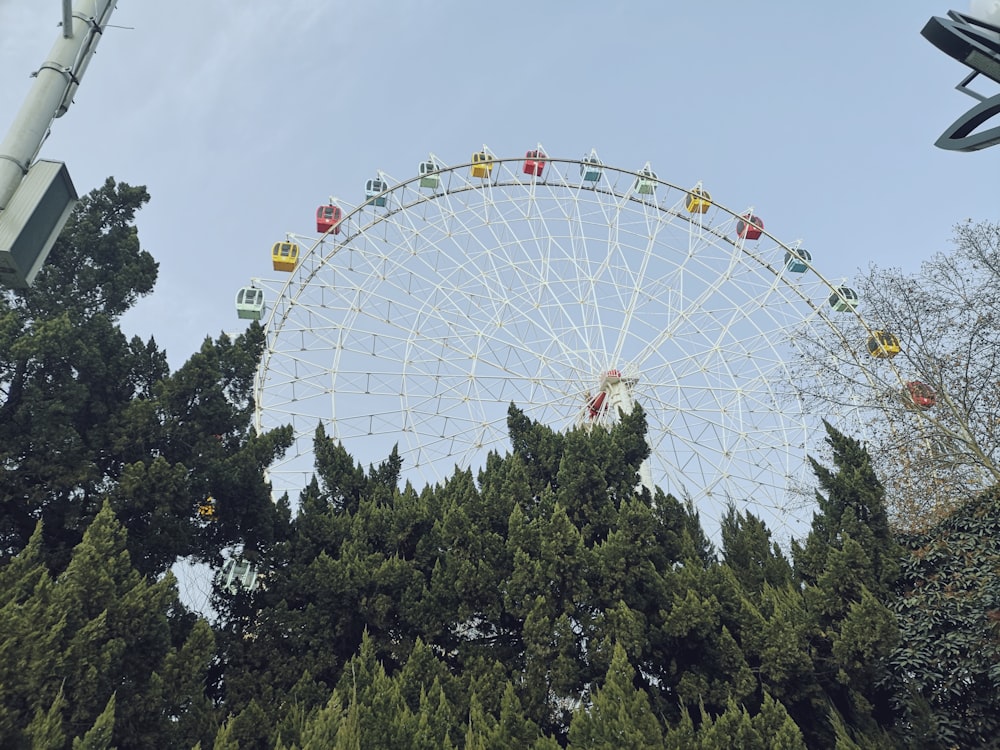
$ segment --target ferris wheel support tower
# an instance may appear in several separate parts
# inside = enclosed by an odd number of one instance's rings
[[[601,377],[600,392],[607,394],[611,409],[619,411],[625,415],[632,414],[635,405],[632,389],[639,380],[637,372],[624,373],[614,368],[603,373]],[[641,465],[639,471],[640,486],[648,490],[652,497],[655,493],[655,486],[648,458]]]
[[[77,197],[64,163],[35,160],[53,122],[67,111],[118,0],[77,0],[75,7],[70,8],[70,0],[63,0],[62,29],[47,58],[34,75],[35,82],[0,146],[0,281],[12,287],[28,287],[43,263],[75,203]]]

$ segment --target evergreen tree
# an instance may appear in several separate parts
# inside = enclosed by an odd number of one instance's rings
[[[291,441],[290,428],[258,436],[251,429],[253,378],[263,345],[263,330],[256,324],[234,341],[225,336],[207,343],[178,372],[169,375],[166,359],[153,340],[127,339],[118,326],[121,316],[154,287],[157,265],[140,246],[134,222],[136,213],[149,199],[145,189],[110,180],[80,201],[32,288],[0,296],[0,561],[23,549],[39,518],[44,521],[42,552],[56,572],[62,569],[107,495],[128,532],[133,565],[146,576],[161,576],[180,556],[215,561],[222,546],[239,542],[253,549],[272,543],[281,521],[262,479],[262,472]],[[212,524],[197,511],[209,507]]]
[[[98,716],[93,725],[83,736],[73,740],[72,750],[112,750],[113,732],[115,720],[115,694],[111,694],[104,711]]]
[[[818,470],[822,494],[813,533],[795,551],[794,571],[757,518],[733,511],[727,516],[720,564],[691,507],[658,492],[654,500],[632,482],[642,450],[625,450],[641,420],[605,431],[557,434],[510,411],[520,450],[505,457],[493,454],[475,479],[467,470],[422,491],[398,487],[398,456],[364,472],[334,443],[325,443],[315,481],[306,489],[289,538],[268,552],[268,586],[251,599],[259,610],[226,632],[226,702],[236,714],[255,701],[266,715],[267,741],[291,746],[310,737],[365,746],[544,746],[552,740],[573,745],[617,734],[615,714],[580,708],[601,675],[629,671],[629,693],[657,719],[642,732],[659,732],[665,746],[753,746],[828,747],[842,734],[854,743],[883,742],[880,726],[888,724],[884,666],[896,638],[893,618],[878,596],[889,597],[895,569],[877,483],[857,445],[831,431],[836,471]]]
[[[575,711],[569,731],[569,739],[574,750],[639,750],[660,746],[663,740],[661,728],[651,709],[646,692],[634,688],[635,671],[629,663],[623,648],[616,644],[609,669],[602,686],[595,691],[590,708]]]
[[[810,532],[804,546],[792,544],[796,575],[804,583],[815,584],[825,568],[830,551],[842,548],[848,536],[856,542],[867,561],[864,569],[856,571],[858,582],[878,597],[884,597],[893,588],[899,573],[900,548],[890,530],[882,485],[875,473],[866,449],[859,441],[839,433],[831,424],[824,422],[827,435],[826,441],[832,450],[833,469],[827,468],[814,459],[809,459],[822,491],[815,493],[819,511],[815,514]]]
[[[74,738],[73,747],[104,747],[157,748],[191,744],[208,739],[215,728],[211,708],[205,693],[205,677],[215,649],[211,634],[203,620],[190,628],[168,619],[168,612],[180,607],[172,575],[152,584],[131,567],[123,530],[106,502],[74,550],[66,569],[55,579],[41,556],[42,533],[34,534],[25,550],[0,572],[0,580],[12,583],[0,611],[0,656],[0,704],[4,721],[0,728],[0,746],[12,748],[35,746],[65,747],[67,738]]]
[[[750,513],[740,513],[733,505],[729,505],[721,521],[722,553],[723,559],[736,576],[747,593],[758,601],[765,585],[778,588],[791,584],[793,569],[777,543],[772,541],[770,532],[764,522]]]
[[[150,199],[143,187],[133,187],[110,180],[80,201],[31,288],[0,295],[0,507],[0,556],[8,557],[25,546],[38,518],[43,519],[44,553],[59,567],[65,566],[69,554],[100,507],[105,482],[118,476],[122,465],[111,448],[113,425],[120,419],[133,398],[149,395],[154,383],[166,374],[166,359],[152,341],[127,340],[118,327],[118,319],[139,297],[151,292],[156,276],[156,264],[148,253],[140,249],[133,221],[136,212]]]
[[[546,488],[557,489],[555,482],[562,456],[564,439],[562,435],[530,419],[512,403],[508,410],[507,424],[513,453],[520,458],[527,474],[528,484],[534,497],[538,497]]]
[[[859,737],[877,735],[881,726],[890,726],[896,719],[885,684],[889,654],[898,642],[898,628],[886,605],[898,579],[900,549],[889,528],[883,491],[864,446],[826,424],[827,442],[832,447],[834,470],[811,461],[822,491],[817,493],[818,511],[804,546],[792,542],[795,574],[803,586],[804,604],[811,621],[812,659],[819,684],[832,706],[832,714],[843,717],[848,732]],[[816,705],[795,707],[793,714],[813,742],[833,743],[829,723],[812,722]]]
[[[806,746],[801,732],[781,705],[766,695],[760,712],[752,717],[745,707],[731,700],[727,704],[726,710],[716,718],[704,715],[702,724],[693,743],[689,747],[705,750],[728,750],[732,748],[751,750],[805,750]]]

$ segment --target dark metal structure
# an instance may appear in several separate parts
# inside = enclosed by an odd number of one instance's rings
[[[957,151],[975,151],[1000,143],[1000,125],[980,130],[981,126],[1000,112],[1000,94],[987,97],[968,87],[980,74],[1000,85],[1000,28],[968,14],[950,10],[946,18],[932,16],[920,33],[939,49],[968,67],[972,70],[955,88],[980,102],[960,117],[945,130],[935,143],[938,148]]]

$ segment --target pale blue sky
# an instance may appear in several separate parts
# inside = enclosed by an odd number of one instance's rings
[[[193,0],[160,3],[120,0],[108,29],[70,112],[56,123],[41,156],[66,161],[81,194],[110,176],[148,186],[153,200],[138,218],[141,241],[161,263],[158,290],[126,318],[129,330],[158,339],[176,367],[195,351],[205,335],[241,329],[233,310],[233,294],[253,276],[270,276],[268,247],[287,232],[311,233],[314,208],[332,194],[358,202],[365,181],[379,168],[398,179],[409,177],[429,151],[455,165],[485,143],[499,156],[517,156],[540,141],[551,155],[575,158],[595,147],[605,162],[634,170],[649,160],[662,179],[682,184],[703,181],[721,203],[737,210],[753,205],[772,231],[785,242],[802,239],[826,275],[852,275],[871,261],[908,267],[947,245],[953,223],[963,219],[997,219],[995,184],[1000,148],[967,155],[934,149],[933,140],[974,101],[953,90],[966,71],[918,34],[930,15],[944,15],[949,7],[933,0],[825,4],[783,1],[690,3],[581,1],[492,3],[445,0],[343,3],[290,0],[280,4]],[[0,0],[0,126],[5,130],[57,34],[59,0]]]

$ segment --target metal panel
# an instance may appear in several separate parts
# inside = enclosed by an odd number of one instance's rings
[[[14,194],[7,208],[0,213],[0,282],[15,288],[24,288],[30,285],[41,268],[76,202],[77,194],[63,162],[39,160],[31,167]]]

